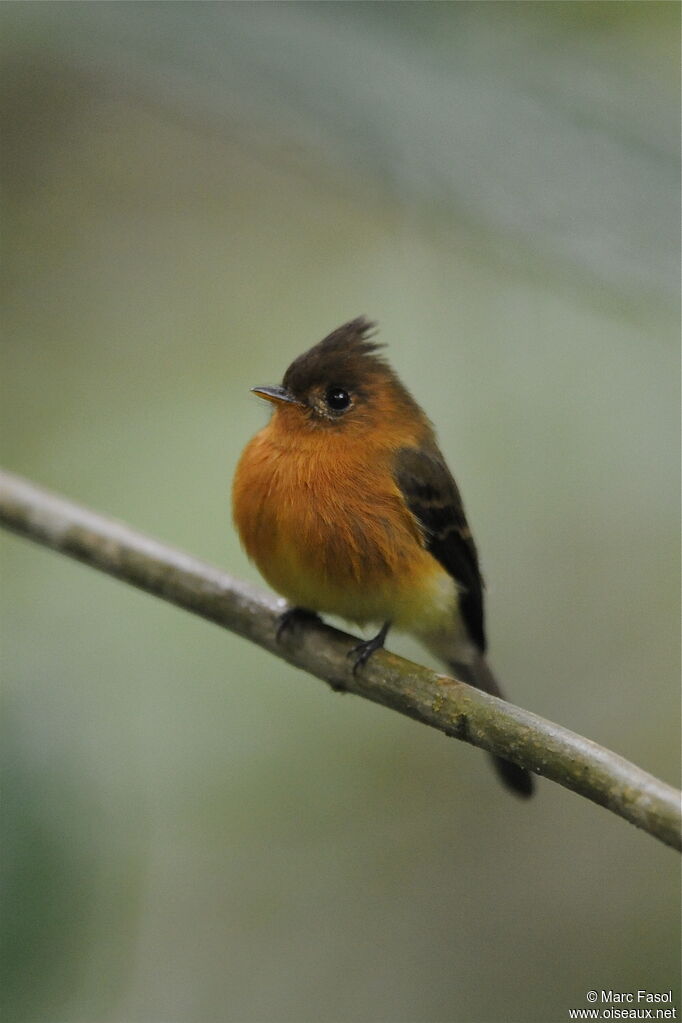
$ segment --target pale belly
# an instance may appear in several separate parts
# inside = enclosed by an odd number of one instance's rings
[[[454,581],[430,555],[426,555],[420,571],[412,570],[392,577],[370,572],[350,580],[345,574],[337,576],[322,572],[320,564],[308,551],[298,549],[296,545],[280,542],[276,558],[259,565],[260,571],[274,589],[294,605],[323,613],[334,614],[360,625],[390,621],[398,628],[418,634],[452,628],[452,622],[457,613],[457,596]]]

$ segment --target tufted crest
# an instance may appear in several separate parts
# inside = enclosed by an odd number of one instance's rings
[[[295,395],[302,395],[315,386],[333,384],[358,391],[369,376],[376,372],[391,372],[384,360],[375,353],[384,346],[373,339],[375,324],[361,316],[340,326],[317,344],[292,362],[284,376],[283,385]]]

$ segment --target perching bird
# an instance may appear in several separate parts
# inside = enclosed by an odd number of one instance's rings
[[[233,490],[234,520],[247,553],[270,585],[300,611],[332,613],[357,624],[383,623],[377,636],[353,649],[356,670],[382,645],[390,626],[412,633],[461,679],[496,696],[502,695],[486,659],[483,587],[476,547],[469,529],[458,488],[438,447],[432,424],[378,351],[381,346],[372,339],[373,325],[363,317],[347,322],[291,363],[279,387],[253,387],[254,392],[275,405],[270,422],[247,444],[237,468]],[[507,760],[493,757],[504,783],[524,797],[532,794],[531,774]]]

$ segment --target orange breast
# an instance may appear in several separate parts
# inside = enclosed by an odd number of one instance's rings
[[[359,622],[392,620],[399,625],[424,614],[433,601],[434,587],[455,592],[448,576],[424,547],[418,525],[411,515],[392,476],[388,449],[369,451],[330,434],[315,438],[316,444],[290,444],[269,423],[246,447],[236,471],[233,492],[234,519],[246,550],[270,585],[295,605],[334,614]]]

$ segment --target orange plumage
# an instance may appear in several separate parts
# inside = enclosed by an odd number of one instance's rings
[[[307,425],[297,408],[286,405],[278,406],[269,424],[248,443],[238,467],[234,484],[234,517],[246,550],[272,587],[297,606],[339,615],[355,622],[381,622],[389,618],[406,627],[410,625],[409,611],[424,582],[443,571],[423,547],[420,530],[391,474],[392,453],[402,446],[420,443],[424,425],[402,421],[389,394],[379,392],[376,397],[376,413],[383,429],[370,422],[350,431],[327,430],[322,437]],[[408,620],[400,622],[400,604],[407,605]]]
[[[297,608],[335,614],[358,623],[385,623],[379,637],[356,648],[358,666],[382,642],[390,624],[415,634],[463,678],[498,695],[497,684],[484,658],[483,590],[476,551],[455,484],[438,448],[430,422],[377,350],[379,346],[369,337],[371,325],[361,317],[341,327],[291,364],[280,387],[253,389],[275,405],[271,420],[246,446],[236,471],[233,489],[233,517],[245,548],[271,586]],[[497,760],[498,768],[509,785],[526,796],[531,790],[529,775],[515,765]]]

